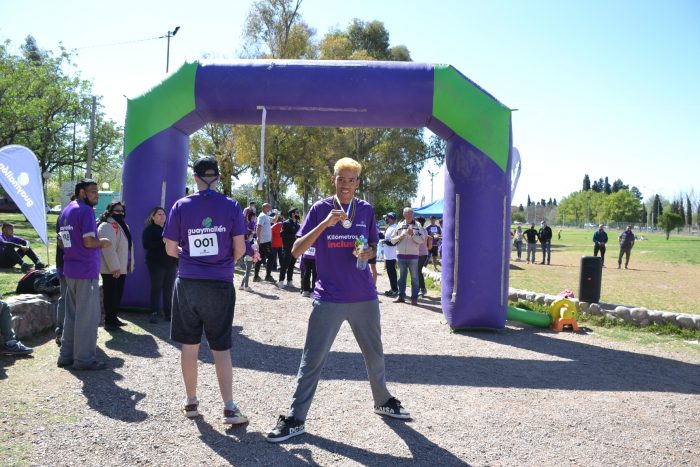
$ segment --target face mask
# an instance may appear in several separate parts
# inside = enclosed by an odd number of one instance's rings
[[[121,222],[123,221],[125,216],[122,214],[112,214],[111,217],[116,220],[116,221]]]

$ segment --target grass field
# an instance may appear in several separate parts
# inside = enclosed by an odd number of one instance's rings
[[[620,231],[608,231],[609,239],[606,260],[606,267],[603,271],[601,301],[609,303],[642,306],[652,309],[694,313],[700,313],[700,237],[672,234],[668,241],[663,233],[644,234],[645,240],[637,241],[632,251],[629,270],[617,270],[617,258],[619,250],[616,239]],[[559,228],[555,227],[552,251],[552,264],[548,266],[511,261],[510,286],[543,293],[556,294],[567,288],[578,294],[580,258],[585,255],[592,255],[593,247],[592,240],[593,230],[563,229],[561,241],[556,239]],[[48,214],[48,227],[50,243],[48,259],[45,247],[34,230],[21,213],[0,216],[0,222],[11,222],[15,224],[15,233],[30,241],[41,260],[50,264],[54,263],[56,243],[53,235],[57,215]],[[12,270],[0,270],[0,292],[6,294],[14,292],[18,280],[23,274],[16,268]],[[514,250],[510,255],[513,260],[516,256]],[[538,251],[538,261],[542,257]]]
[[[601,302],[648,307],[652,309],[694,313],[700,313],[700,237],[696,236],[672,234],[668,241],[662,233],[643,234],[645,240],[638,240],[633,249],[628,270],[616,268],[619,251],[617,238],[621,231],[608,231],[609,240],[606,257],[606,267],[603,271],[601,294]],[[552,246],[551,266],[510,261],[510,287],[552,294],[557,294],[567,288],[578,294],[580,266],[581,257],[593,255],[592,230],[563,229],[561,240],[556,239],[559,228],[553,228],[555,235]],[[512,261],[517,256],[514,250],[511,254]],[[541,252],[538,251],[537,261],[541,261]]]

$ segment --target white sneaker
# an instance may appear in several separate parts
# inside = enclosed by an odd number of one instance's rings
[[[243,290],[247,292],[253,292],[253,289],[250,287],[248,286],[243,289]]]
[[[293,282],[290,280],[288,280],[286,284],[287,287],[289,288],[293,288]]]
[[[302,293],[302,297],[307,297],[307,298],[311,296],[311,293],[309,291],[305,291]]]
[[[244,286],[245,285],[241,284],[238,289],[239,290],[245,290]]]
[[[283,289],[285,286],[283,281],[280,281],[276,284],[278,288]]]

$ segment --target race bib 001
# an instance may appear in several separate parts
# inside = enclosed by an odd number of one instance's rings
[[[63,248],[69,248],[71,247],[71,243],[70,232],[68,231],[61,231],[60,230],[59,235],[63,244]]]
[[[203,233],[205,234],[191,235],[188,237],[189,243],[189,253],[191,257],[198,257],[218,255],[219,252],[218,247],[217,235],[214,233]]]

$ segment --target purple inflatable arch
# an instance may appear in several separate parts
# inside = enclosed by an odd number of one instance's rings
[[[476,327],[501,328],[505,326],[508,287],[510,203],[511,111],[451,66],[402,62],[271,61],[250,60],[222,63],[187,63],[152,90],[128,103],[125,131],[125,164],[123,172],[123,196],[128,207],[136,254],[136,270],[127,280],[123,306],[148,307],[149,282],[140,241],[144,220],[152,206],[163,205],[167,210],[183,195],[186,182],[189,136],[208,122],[236,124],[261,124],[262,106],[267,110],[266,124],[330,127],[426,127],[446,140],[442,289],[442,310],[452,329]]]

